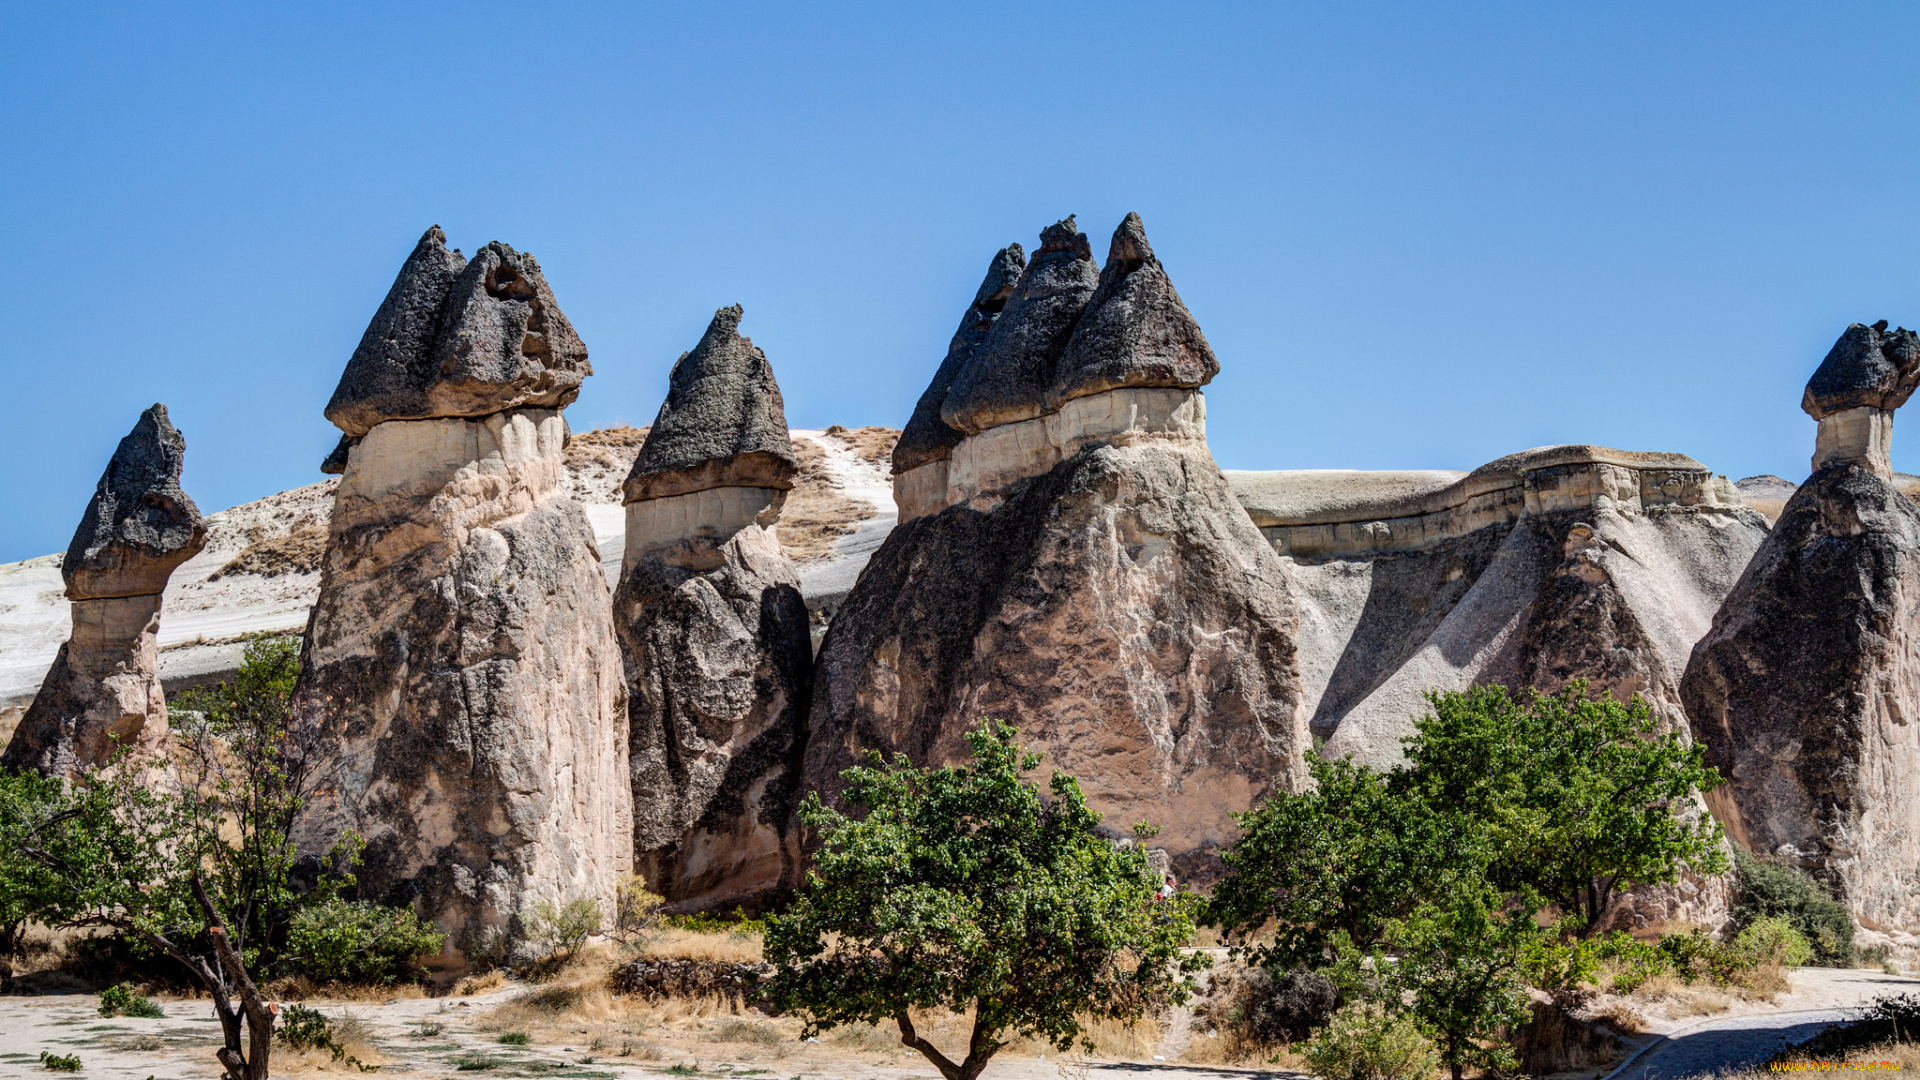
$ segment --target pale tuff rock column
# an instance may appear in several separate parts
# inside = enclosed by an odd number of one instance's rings
[[[1821,449],[1836,449],[1794,494],[1691,657],[1681,689],[1697,735],[1728,782],[1709,798],[1734,840],[1757,854],[1785,857],[1840,889],[1860,925],[1878,933],[1920,933],[1920,659],[1920,510],[1887,481],[1884,438],[1832,438],[1829,424],[1849,424],[1864,411],[1887,414],[1906,400],[1920,374],[1920,337],[1903,329],[1887,333],[1883,323],[1850,326],[1807,386],[1805,408],[1821,422]]]
[[[115,451],[64,557],[62,572],[71,606],[72,631],[0,760],[4,765],[72,776],[110,760],[116,745],[149,755],[165,748],[168,728],[164,694],[156,673],[156,640],[162,593],[173,570],[203,548],[207,531],[195,505],[179,486],[186,441],[170,423],[164,404],[149,408]]]
[[[941,419],[941,407],[954,378],[983,344],[1018,282],[1027,262],[1021,245],[1014,243],[1000,250],[992,259],[985,277],[949,344],[948,351],[896,442],[891,455],[894,495],[900,524],[946,508],[949,460],[964,435]]]
[[[1920,378],[1920,336],[1901,328],[1888,334],[1886,320],[1870,326],[1852,324],[1827,355],[1803,392],[1802,408],[1819,422],[1811,468],[1816,472],[1831,461],[1857,464],[1884,480],[1891,480],[1890,446],[1894,411],[1908,400]]]
[[[628,679],[631,775],[636,859],[650,886],[684,911],[751,902],[771,891],[798,884],[800,851],[793,825],[812,661],[806,611],[794,568],[779,545],[774,526],[797,469],[778,388],[764,353],[737,332],[743,309],[735,305],[718,311],[701,342],[674,364],[668,394],[624,486],[627,514],[626,549],[614,613]]]
[[[301,682],[302,702],[340,717],[346,734],[338,814],[302,839],[321,850],[345,827],[369,840],[361,892],[407,901],[451,936],[441,966],[458,967],[458,951],[485,936],[513,930],[514,916],[535,902],[591,897],[607,903],[632,864],[624,689],[605,585],[586,513],[559,488],[568,431],[560,412],[592,367],[531,256],[491,243],[469,264],[447,249],[437,226],[421,239],[351,359],[326,414],[347,434],[335,456],[344,456],[318,601],[310,619]]]
[[[1216,360],[1131,215],[1115,233],[1104,271],[1070,218],[1050,227],[978,346],[966,346],[937,405],[947,432],[929,431],[918,445],[946,452],[946,498],[893,530],[834,619],[819,654],[806,760],[806,787],[841,791],[838,774],[866,749],[903,752],[922,763],[960,760],[966,752],[962,735],[986,716],[1009,720],[1054,768],[1075,774],[1111,829],[1150,819],[1181,877],[1205,881],[1219,873],[1218,853],[1236,834],[1230,815],[1306,780],[1302,752],[1308,744],[1292,642],[1298,625],[1286,569],[1237,503],[1205,446],[1202,386],[1219,370]],[[991,271],[980,297],[993,298],[1005,287]]]

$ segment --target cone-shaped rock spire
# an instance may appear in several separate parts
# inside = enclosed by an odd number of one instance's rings
[[[1803,396],[1802,408],[1817,420],[1841,410],[1863,406],[1891,410],[1903,406],[1920,381],[1920,335],[1901,327],[1889,332],[1884,320],[1873,325],[1851,324],[1840,337],[1807,384]]]
[[[1101,280],[1087,240],[1070,217],[1043,230],[1039,248],[978,351],[957,373],[942,406],[942,417],[949,426],[969,434],[1045,413],[1056,367],[1076,323]]]
[[[1022,246],[1016,242],[1000,250],[991,261],[985,277],[949,345],[948,352],[916,406],[892,451],[892,471],[897,474],[926,463],[948,458],[964,435],[941,419],[941,408],[955,377],[970,358],[978,351],[1015,289],[1027,261]]]
[[[791,489],[798,465],[789,438],[781,394],[764,352],[738,333],[743,307],[735,305],[718,309],[696,349],[681,356],[671,371],[669,393],[622,489],[627,502],[691,493],[721,486]]]
[[[535,258],[496,241],[482,248],[471,263],[446,248],[444,234],[436,225],[422,237],[373,319],[349,363],[325,412],[346,434],[359,437],[383,420],[483,416],[521,406],[565,407],[577,396],[580,383],[591,371],[586,348],[560,310]]]
[[[1196,322],[1183,304],[1147,240],[1140,216],[1130,212],[1114,233],[1098,288],[1077,322],[1056,371],[1048,408],[1052,409],[1069,400],[1124,386],[1199,388],[1218,374],[1219,364]]]
[[[207,534],[201,515],[179,484],[184,461],[185,439],[170,422],[165,406],[157,403],[144,412],[130,433],[119,442],[65,554],[62,570],[70,600],[159,594],[173,569],[203,548]]]

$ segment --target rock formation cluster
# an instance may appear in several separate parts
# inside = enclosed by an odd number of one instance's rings
[[[170,422],[165,406],[157,403],[144,412],[113,454],[68,548],[61,569],[71,607],[71,633],[8,744],[0,765],[68,775],[109,762],[118,747],[147,755],[164,749],[168,728],[165,699],[157,674],[157,633],[163,593],[172,571],[203,548],[208,533],[197,507],[180,486],[186,440]]]
[[[1850,326],[1809,381],[1803,401],[1819,424],[1813,474],[1792,496],[1692,654],[1682,685],[1688,715],[1728,783],[1713,795],[1714,809],[1736,842],[1754,852],[1788,859],[1841,890],[1860,925],[1881,934],[1920,932],[1920,588],[1920,510],[1890,482],[1891,412],[1907,399],[1920,375],[1920,336],[1882,324]]]
[[[592,368],[532,257],[495,242],[466,263],[435,227],[423,237],[372,321],[326,410],[345,436],[344,470],[335,497],[318,600],[309,621],[300,692],[305,707],[330,711],[344,727],[340,812],[326,829],[354,828],[369,841],[361,891],[409,900],[448,932],[452,950],[515,929],[515,916],[535,901],[609,900],[632,861],[625,697],[608,591],[585,511],[559,489],[568,429],[561,412]]]
[[[904,439],[909,445],[895,478],[902,521],[871,560],[827,632],[817,663],[805,769],[806,787],[836,793],[839,773],[866,749],[903,752],[919,762],[953,760],[965,753],[962,735],[986,715],[1015,722],[1052,767],[1072,772],[1110,824],[1153,821],[1178,873],[1203,881],[1217,871],[1217,851],[1232,839],[1230,813],[1303,781],[1306,733],[1293,643],[1297,620],[1285,569],[1236,502],[1205,444],[1203,386],[1218,370],[1217,360],[1148,245],[1139,217],[1130,215],[1115,232],[1103,270],[1071,219],[1050,226],[1024,269],[1013,246],[997,255]],[[931,425],[935,401],[945,432]]]
[[[793,821],[813,662],[807,614],[795,568],[782,550],[774,528],[797,469],[779,390],[765,354],[737,332],[743,310],[735,305],[718,311],[697,347],[675,362],[669,392],[625,482],[626,546],[614,607],[628,690],[634,851],[649,886],[677,904],[704,908],[745,901],[798,882],[800,848]]]

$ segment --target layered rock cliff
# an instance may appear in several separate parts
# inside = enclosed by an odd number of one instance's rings
[[[1920,672],[1920,510],[1892,484],[1886,462],[1892,408],[1904,401],[1920,371],[1915,335],[1881,325],[1849,327],[1811,381],[1804,399],[1820,423],[1814,474],[1788,499],[1775,525],[1693,653],[1683,686],[1688,715],[1728,784],[1713,795],[1715,810],[1737,843],[1759,854],[1782,857],[1817,875],[1842,893],[1862,927],[1884,934],[1920,934]],[[1830,420],[1866,416],[1869,439],[1836,439]]]
[[[155,404],[145,412],[111,457],[60,566],[70,604],[71,632],[10,740],[0,764],[68,775],[107,763],[119,748],[148,755],[164,749],[168,728],[165,698],[157,673],[157,634],[163,593],[172,571],[203,548],[208,533],[195,504],[179,486],[186,441],[170,422],[164,405]]]
[[[1071,220],[1052,225],[977,346],[962,342],[939,415],[958,436],[921,437],[915,447],[949,444],[944,493],[918,488],[901,502],[903,519],[871,561],[829,629],[818,658],[805,777],[808,786],[838,792],[838,774],[868,749],[904,752],[920,763],[953,760],[965,754],[962,735],[986,715],[1013,721],[1053,767],[1074,773],[1111,828],[1151,820],[1178,873],[1204,881],[1218,872],[1217,852],[1235,836],[1229,814],[1304,781],[1305,724],[1293,643],[1297,622],[1286,570],[1236,502],[1205,444],[1202,386],[1218,366],[1147,243],[1138,218],[1131,215],[1116,232],[1102,271]],[[1004,255],[997,258],[961,332],[989,321],[974,314],[1004,290]]]
[[[627,521],[624,560],[613,606],[628,688],[634,850],[650,886],[684,911],[737,904],[798,883],[799,846],[793,823],[812,662],[807,612],[795,567],[783,552],[775,529],[798,468],[777,385],[764,353],[736,332],[743,312],[738,306],[720,309],[698,346],[676,361],[668,394],[625,483]]]
[[[531,257],[494,243],[455,275],[458,253],[444,252],[437,228],[424,238],[376,316],[327,411],[351,440],[331,517],[319,594],[308,625],[300,692],[307,705],[337,715],[345,731],[339,813],[305,838],[316,849],[350,826],[369,841],[361,891],[409,901],[450,935],[447,966],[471,943],[517,929],[514,917],[536,900],[609,899],[631,865],[631,801],[626,774],[625,692],[604,577],[586,513],[560,489],[569,431],[559,409],[590,368]]]

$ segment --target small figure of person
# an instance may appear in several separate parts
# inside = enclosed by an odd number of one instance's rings
[[[1175,877],[1170,874],[1165,877],[1164,883],[1158,895],[1161,900],[1171,900],[1175,895],[1177,887]]]

